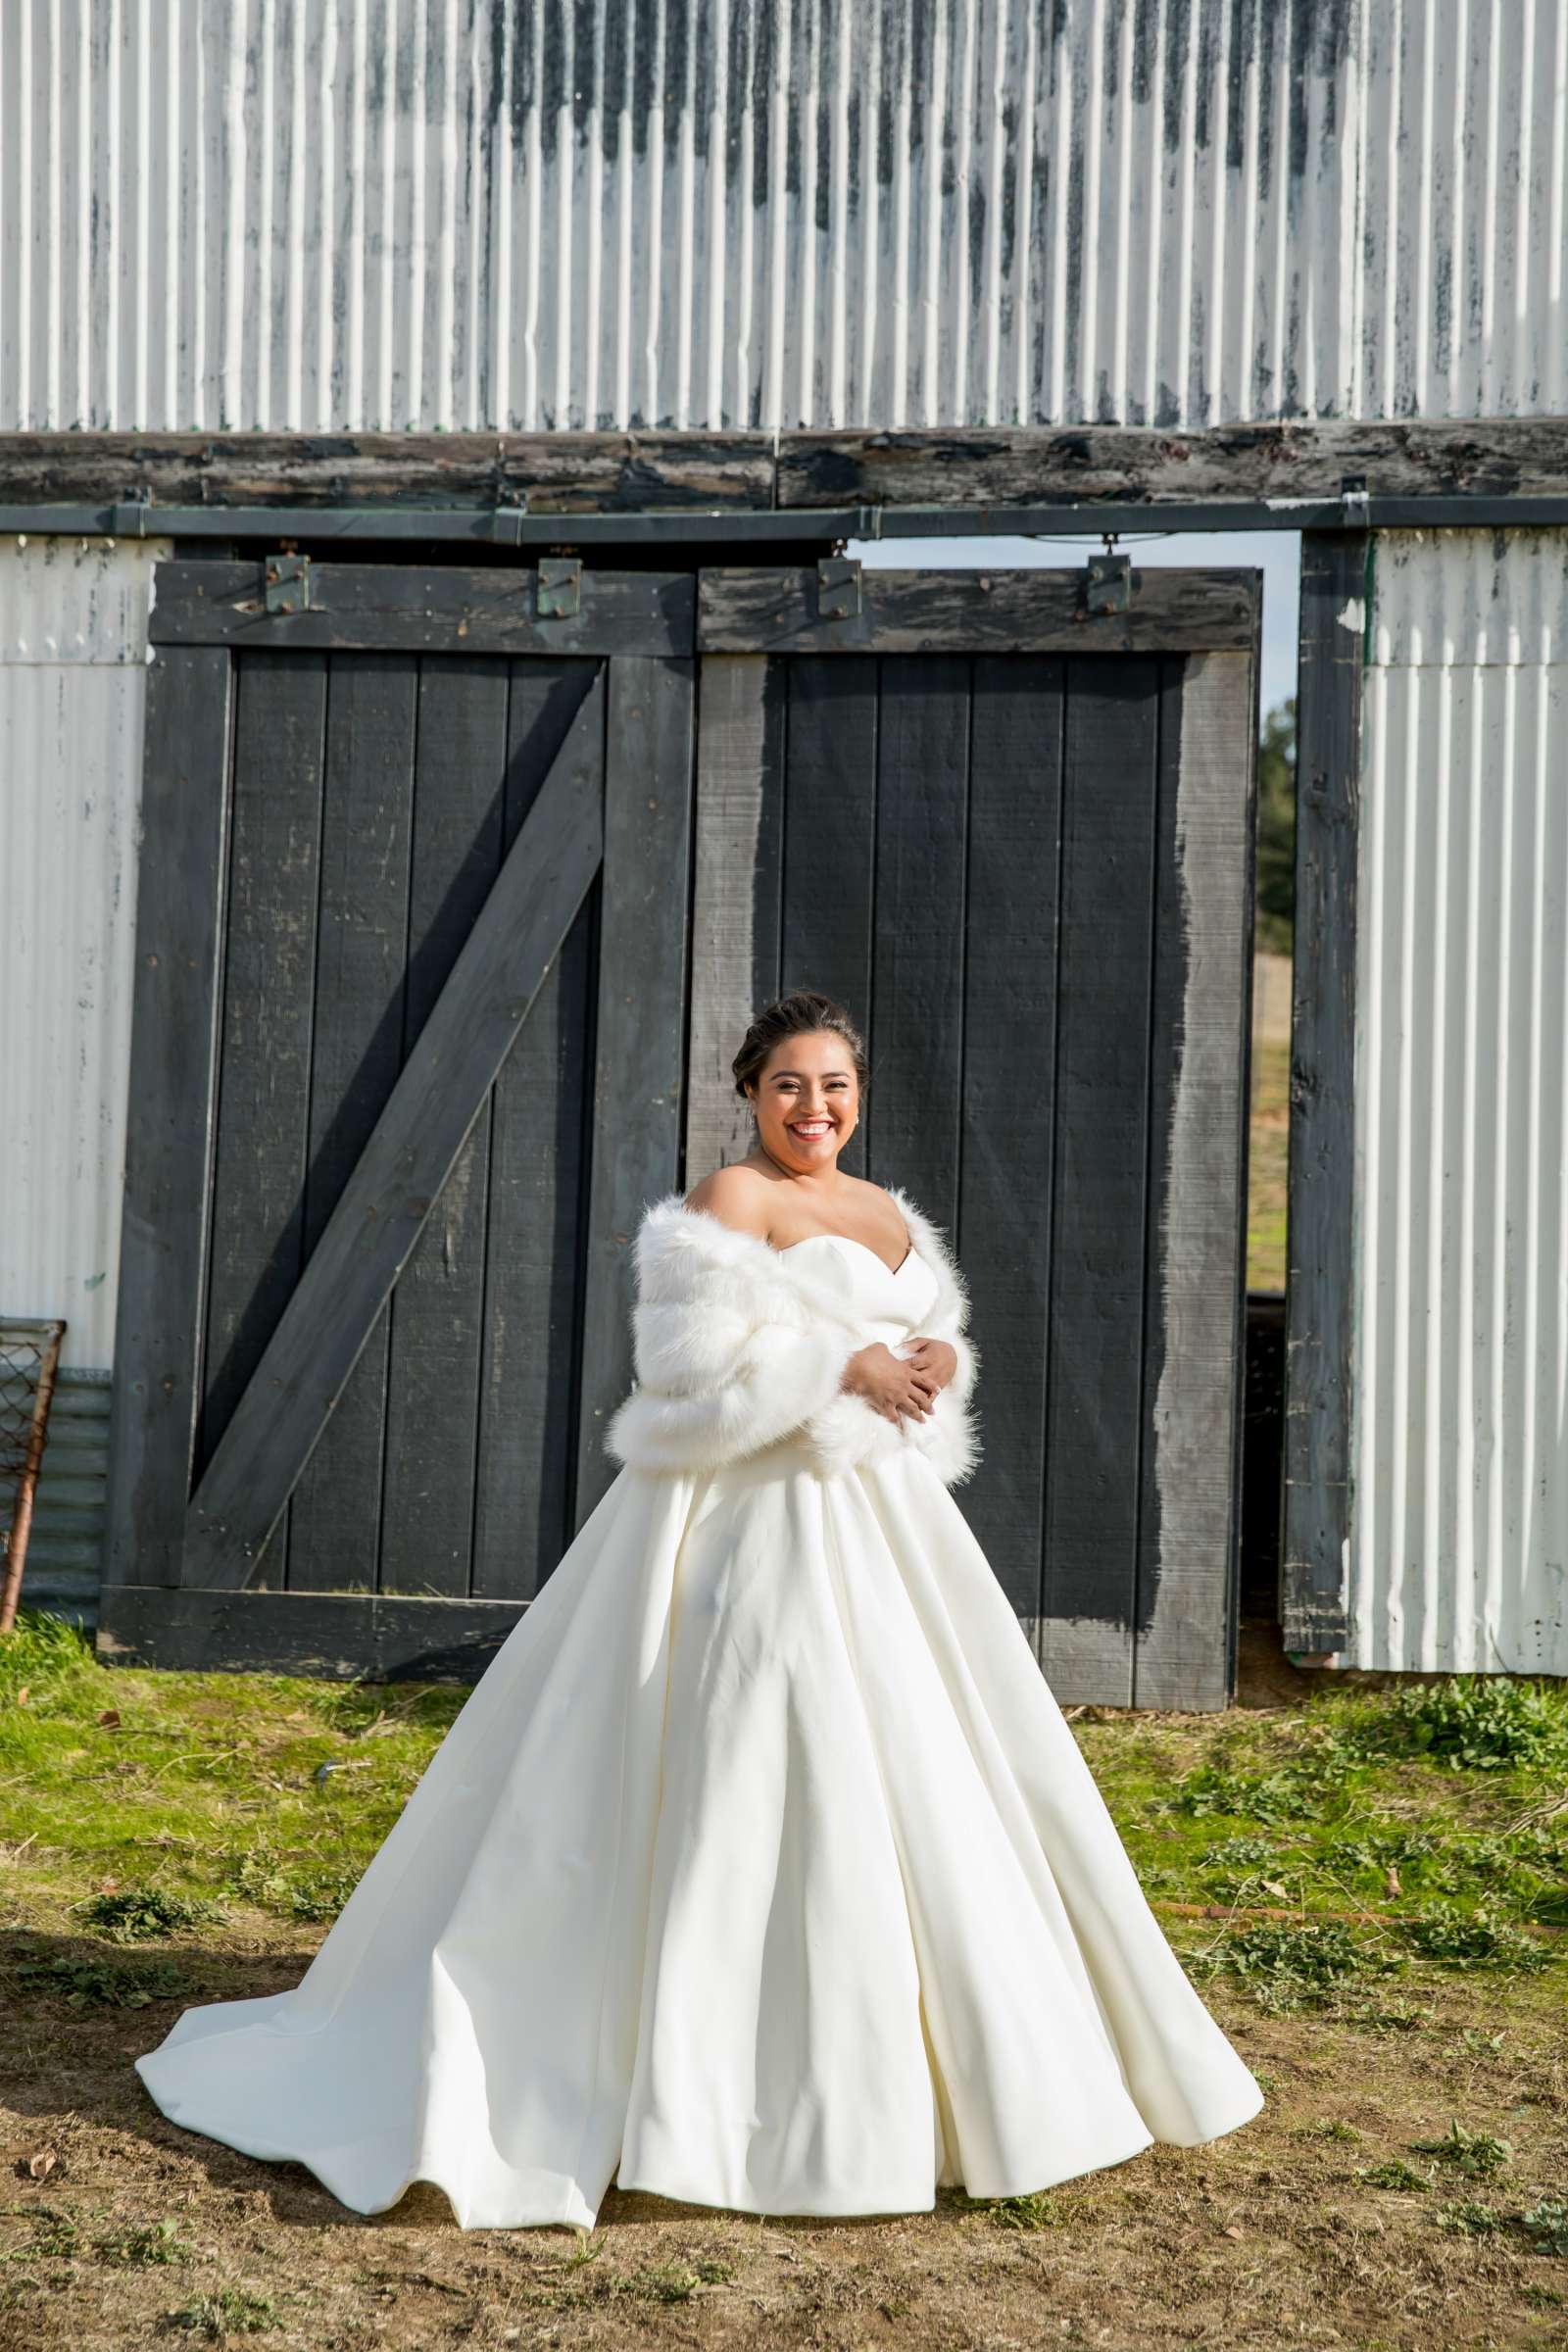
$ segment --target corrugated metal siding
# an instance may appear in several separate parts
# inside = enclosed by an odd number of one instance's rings
[[[4,1124],[4,1217],[0,1219],[0,1309],[19,1316],[66,1316],[65,1364],[101,1370],[112,1362],[133,952],[135,851],[151,564],[170,551],[168,541],[0,540],[0,873],[4,878],[4,919],[0,926],[0,1111]]]
[[[96,1623],[106,1507],[111,1374],[104,1370],[65,1370],[59,1377],[51,1408],[47,1442],[34,1500],[34,1515],[24,1571],[23,1600],[25,1605],[44,1607],[87,1626]]]
[[[1116,421],[1193,426],[1257,417],[1559,413],[1568,408],[1568,0],[13,0],[0,15],[0,424],[14,428],[606,428]]]
[[[1380,534],[1366,684],[1359,880],[1353,1491],[1348,1664],[1372,1668],[1568,1674],[1568,532]]]

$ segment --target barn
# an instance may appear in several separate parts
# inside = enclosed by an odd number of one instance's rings
[[[1280,1451],[1266,1502],[1285,1649],[1323,1668],[1568,1674],[1568,9],[1540,0],[1504,41],[1466,0],[650,0],[610,12],[568,0],[278,0],[17,4],[0,24],[0,1089],[6,1105],[0,1316],[67,1325],[28,1544],[25,1594],[83,1616],[109,1659],[349,1675],[476,1674],[609,1483],[602,1427],[629,1380],[628,1245],[641,1205],[739,1148],[727,1057],[753,1006],[785,985],[825,987],[868,1021],[874,1073],[858,1167],[907,1188],[956,1242],[985,1361],[985,1460],[961,1499],[1060,1699],[1219,1708],[1235,1690],[1250,1332],[1277,1306]],[[1246,1233],[1261,589],[1254,565],[1138,562],[1144,529],[1300,539],[1288,1279],[1249,1313]],[[956,541],[1033,542],[1047,562],[944,563]]]

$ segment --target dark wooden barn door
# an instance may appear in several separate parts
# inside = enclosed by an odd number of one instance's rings
[[[874,1075],[848,1165],[907,1190],[954,1238],[974,1304],[983,1461],[959,1500],[1061,1699],[1198,1707],[1223,1705],[1233,1681],[1245,1242],[1257,574],[1145,574],[1120,614],[1088,612],[1084,573],[909,575],[865,571],[848,618],[823,618],[824,588],[808,575],[704,575],[702,707],[688,1169],[694,1176],[746,1148],[726,1064],[748,1005],[799,985],[839,996],[865,1023]]]
[[[161,565],[149,713],[110,1547],[99,1646],[171,1663],[291,1665],[323,1672],[474,1672],[513,1626],[609,1480],[602,1426],[630,1379],[622,1243],[645,1199],[677,1181],[687,957],[695,584],[690,578],[591,576],[552,599],[535,576],[324,567],[307,575],[303,611],[269,612],[256,565]]]
[[[974,1298],[984,1462],[958,1499],[1062,1699],[1212,1707],[1230,1690],[1239,1465],[1257,574],[1151,572],[1089,599],[1085,573],[911,574],[729,569],[686,576],[318,566],[301,577],[207,563],[160,566],[155,612],[103,1652],[169,1663],[471,1676],[493,1654],[611,1480],[603,1427],[630,1382],[629,1245],[646,1202],[746,1149],[728,1062],[755,1006],[787,986],[826,989],[866,1022],[874,1078],[851,1165],[906,1187],[952,1233]]]

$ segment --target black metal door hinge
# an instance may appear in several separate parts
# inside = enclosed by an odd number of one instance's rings
[[[1131,563],[1129,556],[1107,552],[1088,558],[1084,580],[1084,610],[1089,616],[1106,616],[1126,612],[1130,607],[1133,585]]]
[[[862,612],[861,567],[858,559],[823,558],[817,564],[818,599],[818,617],[824,619],[840,620],[859,617]]]

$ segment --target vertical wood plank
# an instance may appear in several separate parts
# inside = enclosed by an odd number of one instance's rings
[[[695,663],[688,661],[626,656],[612,661],[606,749],[605,841],[596,1031],[589,1227],[585,1253],[576,1522],[586,1519],[614,1475],[602,1442],[610,1416],[631,1385],[630,1249],[644,1206],[677,1183],[681,1136],[687,994]]]
[[[1052,1253],[1052,1177],[1054,1131],[1064,687],[1062,662],[1051,657],[987,657],[974,664],[966,948],[961,1197],[957,1238],[983,1369],[979,1399],[982,1462],[959,1495],[964,1512],[1032,1642],[1039,1639]]]
[[[203,1399],[196,1453],[198,1475],[223,1431],[296,1285],[303,1263],[324,734],[327,693],[326,656],[283,653],[241,657],[236,675],[224,988],[220,1037],[219,1121],[213,1168]],[[259,1589],[285,1584],[289,1523],[285,1513],[252,1574]]]
[[[753,884],[752,981],[748,1020],[778,997],[783,987],[783,900],[787,782],[789,673],[786,662],[768,661],[764,693],[764,731],[761,773],[762,807],[756,842]],[[744,1025],[731,1046],[731,1058],[741,1043]],[[748,1116],[744,1135],[750,1149],[751,1123]],[[698,1169],[687,1181],[710,1171]]]
[[[1140,1707],[1219,1708],[1229,1696],[1239,1520],[1239,1433],[1245,1326],[1247,1103],[1255,793],[1255,666],[1249,654],[1226,653],[1166,660],[1161,734],[1158,895],[1152,1096],[1152,1121],[1139,1578],[1133,1699]]]
[[[409,655],[333,656],[329,689],[305,1243],[307,1263],[384,1106],[402,1066],[417,661]],[[376,1589],[388,1367],[389,1311],[383,1307],[290,1500],[289,1589],[372,1592]]]
[[[877,1040],[873,1080],[865,1110],[869,1166],[879,1182],[903,1184],[926,1212],[950,1230],[957,1214],[962,1072],[965,885],[969,784],[970,662],[964,655],[946,655],[919,661],[890,660],[882,665],[878,751],[876,883],[872,995]]]
[[[393,1294],[379,1589],[465,1595],[470,1583],[490,1127],[490,1102],[480,1108]],[[419,676],[404,1056],[406,1061],[494,886],[501,865],[507,740],[508,663],[491,656],[425,659]]]
[[[698,741],[690,1047],[683,1181],[689,1186],[745,1154],[753,1132],[747,1107],[735,1091],[731,1061],[752,1017],[778,992],[786,664],[760,656],[708,656],[701,665],[701,721]]]
[[[1054,1215],[1041,1659],[1057,1697],[1130,1703],[1136,1565],[1158,669],[1149,656],[1068,662],[1063,817],[1062,968],[1054,1173]]]
[[[872,990],[877,766],[878,664],[873,656],[800,657],[790,662],[782,932],[782,988],[819,990],[841,1003],[865,1034],[875,1068],[875,1012]],[[855,1175],[866,1172],[866,1122],[863,1116],[839,1163]]]
[[[1153,955],[1151,1016],[1149,1182],[1147,1211],[1143,1381],[1139,1417],[1143,1438],[1140,1471],[1134,1642],[1135,1690],[1143,1648],[1159,1595],[1164,1553],[1165,1470],[1171,1460],[1160,1416],[1181,1413],[1186,1396],[1179,1350],[1168,1305],[1171,1283],[1169,1217],[1176,1152],[1175,1125],[1185,1048],[1183,1026],[1195,955],[1202,954],[1202,942],[1193,936],[1191,884],[1184,870],[1186,844],[1180,820],[1184,667],[1178,658],[1161,662],[1155,847]]]
[[[107,1582],[177,1585],[196,1434],[209,1166],[215,1110],[216,1047],[228,794],[231,658],[225,649],[161,651],[149,668],[145,718],[136,954],[105,1558]]]
[[[1281,1612],[1286,1648],[1314,1656],[1342,1650],[1348,1641],[1347,1563],[1350,1527],[1350,1450],[1355,988],[1361,718],[1369,550],[1367,534],[1303,534],[1301,551],[1291,1112],[1289,1158],[1286,1397]]]
[[[592,1029],[598,929],[597,889],[583,905],[498,1077],[493,1092],[472,1593],[487,1599],[530,1599],[548,1578],[567,1541],[574,1491],[576,1316],[579,1257],[583,1247]],[[505,822],[509,852],[598,673],[594,662],[517,661],[512,669]]]

